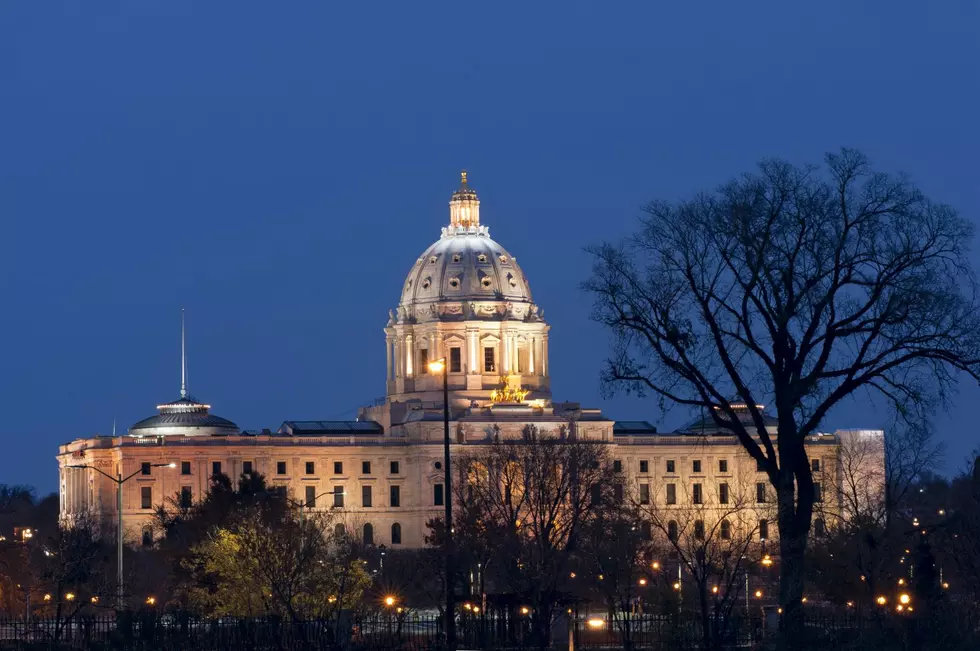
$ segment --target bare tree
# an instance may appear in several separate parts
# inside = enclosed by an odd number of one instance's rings
[[[908,497],[916,482],[939,461],[941,446],[934,441],[928,427],[898,425],[885,440],[881,431],[845,431],[840,433],[841,439],[836,458],[837,498],[815,502],[814,512],[821,525],[812,534],[813,578],[825,595],[841,602],[856,600],[873,606],[875,599],[894,578],[894,559],[912,544],[907,527],[897,525],[896,516],[908,511]]]
[[[579,596],[598,598],[608,609],[612,623],[619,633],[619,641],[625,651],[635,648],[637,630],[642,620],[643,597],[652,591],[650,532],[643,525],[640,511],[633,501],[625,498],[618,502],[614,491],[611,502],[598,510],[586,525],[578,556],[580,560],[575,583]]]
[[[760,520],[770,517],[766,506],[754,503],[752,491],[744,482],[732,481],[714,487],[687,485],[670,495],[666,483],[641,510],[641,518],[652,527],[655,548],[661,551],[662,563],[668,558],[674,558],[691,578],[695,591],[694,595],[701,627],[701,643],[703,649],[720,648],[725,641],[734,608],[739,601],[746,573],[759,566],[760,553],[750,554],[750,549],[759,532]]]
[[[733,432],[747,452],[764,468],[777,493],[782,564],[780,598],[784,611],[782,645],[801,640],[804,557],[814,504],[814,484],[804,444],[830,410],[862,388],[883,397],[904,414],[922,415],[939,399],[945,399],[958,370],[978,378],[980,331],[974,278],[966,256],[973,228],[950,207],[932,203],[906,179],[873,172],[863,154],[846,149],[826,157],[826,173],[776,160],[762,161],[758,173],[745,175],[713,191],[673,205],[659,201],[648,205],[641,231],[626,244],[593,247],[594,271],[585,288],[595,296],[595,319],[611,328],[616,344],[603,376],[608,386],[621,385],[657,396],[662,403],[704,409],[720,428]],[[778,423],[778,447],[764,425],[763,404],[771,405]],[[736,405],[746,405],[751,416],[750,425],[736,417]]]
[[[463,480],[456,483],[454,493],[461,516],[459,523],[477,522],[488,546],[493,544],[500,560],[493,573],[499,589],[507,589],[524,597],[529,605],[532,630],[538,644],[543,648],[548,645],[560,598],[568,592],[569,576],[585,525],[601,505],[603,491],[611,485],[606,449],[604,443],[577,439],[562,440],[540,434],[534,427],[527,427],[521,440],[503,440],[481,446],[456,462]]]

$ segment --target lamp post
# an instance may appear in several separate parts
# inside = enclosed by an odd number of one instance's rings
[[[441,373],[443,377],[444,419],[444,493],[445,515],[445,544],[446,602],[446,630],[447,648],[451,651],[455,651],[456,643],[454,594],[453,575],[453,549],[452,496],[450,446],[448,375],[448,361],[444,358],[429,363],[428,368],[431,373],[436,374]]]
[[[123,582],[123,493],[122,489],[124,483],[142,472],[142,468],[123,478],[121,472],[114,477],[98,468],[87,464],[67,465],[67,468],[89,469],[94,470],[115,483],[117,488],[117,610],[122,611],[124,605]],[[167,463],[163,464],[150,464],[151,467],[159,467],[176,468],[176,463]]]

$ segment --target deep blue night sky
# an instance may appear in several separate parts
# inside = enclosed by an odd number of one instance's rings
[[[602,400],[597,373],[608,344],[579,288],[591,265],[581,247],[634,230],[640,206],[653,198],[676,199],[716,185],[770,155],[810,163],[842,145],[861,148],[883,170],[908,172],[933,199],[950,203],[971,219],[980,216],[980,85],[980,6],[975,0],[772,2],[397,2],[122,0],[112,2],[8,0],[0,4],[0,384],[1,481],[55,490],[57,444],[150,416],[156,403],[177,397],[179,386],[179,310],[187,307],[192,392],[244,428],[277,427],[284,419],[353,418],[356,406],[384,394],[383,326],[409,268],[448,219],[447,202],[464,166],[482,201],[482,220],[520,262],[552,328],[551,367],[555,397],[602,407],[616,418],[644,418],[668,428],[687,418],[631,397]],[[978,441],[975,386],[963,386],[953,411],[936,417],[950,471]],[[858,400],[833,415],[826,428],[884,426],[888,415]]]

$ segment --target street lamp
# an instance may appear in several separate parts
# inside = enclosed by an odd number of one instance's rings
[[[121,611],[124,605],[123,588],[123,495],[122,487],[124,483],[142,472],[142,467],[124,478],[121,473],[114,477],[98,468],[87,464],[67,465],[67,468],[89,469],[94,470],[115,483],[117,487],[117,602],[117,609]],[[161,464],[150,464],[151,467],[158,467],[175,468],[177,463],[165,463]]]
[[[444,471],[445,539],[446,602],[446,628],[447,648],[451,651],[455,651],[456,645],[454,595],[453,575],[452,540],[453,531],[452,518],[452,498],[449,418],[450,420],[448,385],[448,364],[445,358],[432,361],[428,365],[428,371],[433,374],[442,374],[443,381],[444,453]]]

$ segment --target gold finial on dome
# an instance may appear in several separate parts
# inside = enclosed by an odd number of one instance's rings
[[[461,170],[461,185],[453,194],[450,204],[450,228],[460,228],[467,229],[480,227],[479,212],[479,200],[475,191],[468,186],[468,175],[466,170]]]

